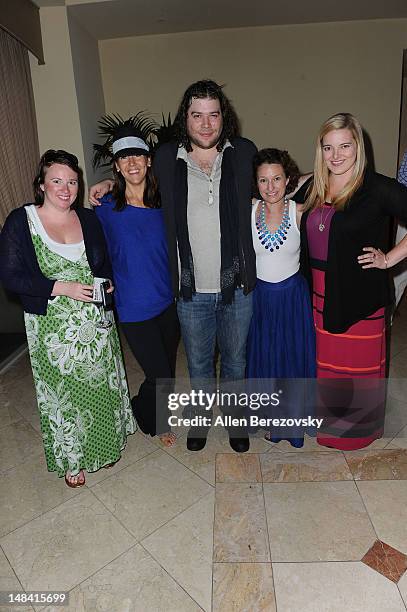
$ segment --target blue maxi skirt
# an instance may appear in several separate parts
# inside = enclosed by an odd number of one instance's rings
[[[253,294],[253,314],[247,342],[247,375],[250,392],[256,391],[261,392],[270,391],[279,392],[280,402],[278,406],[261,407],[259,416],[270,418],[304,418],[313,414],[313,387],[312,380],[316,375],[316,359],[315,332],[308,287],[305,278],[298,272],[292,276],[280,282],[272,283],[258,279]],[[285,438],[294,446],[302,446],[305,427],[296,425],[291,427],[271,429],[271,441],[276,442]]]

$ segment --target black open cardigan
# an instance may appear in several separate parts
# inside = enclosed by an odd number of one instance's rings
[[[0,236],[0,280],[6,289],[19,295],[25,312],[42,315],[46,315],[48,299],[52,299],[51,295],[55,281],[46,277],[40,270],[30,232],[25,208],[29,203],[11,212],[6,220]],[[81,224],[88,263],[94,276],[105,278],[112,278],[112,272],[103,230],[95,213],[91,210],[79,207],[76,211]]]
[[[239,137],[232,140],[233,152],[234,179],[236,183],[237,201],[237,207],[236,214],[238,218],[240,271],[245,295],[255,287],[256,277],[256,262],[252,238],[251,221],[252,176],[253,170],[252,161],[257,150],[254,144],[249,140]],[[161,145],[155,156],[153,164],[154,173],[158,180],[160,191],[164,218],[166,227],[172,288],[175,296],[179,297],[179,277],[177,247],[175,206],[177,205],[175,195],[175,170],[178,145],[175,141]],[[187,185],[184,190],[187,192]]]
[[[343,211],[336,212],[331,221],[328,248],[328,255],[325,276],[325,296],[323,316],[324,329],[332,333],[344,333],[355,323],[371,315],[377,310],[392,303],[387,270],[372,268],[364,270],[357,260],[358,255],[362,254],[363,247],[373,246],[385,252],[389,251],[389,222],[393,216],[407,223],[407,188],[396,181],[367,169],[362,185],[352,197]],[[306,226],[309,210],[303,214],[301,222],[301,253],[300,257],[301,271],[307,279],[312,293],[312,277]]]

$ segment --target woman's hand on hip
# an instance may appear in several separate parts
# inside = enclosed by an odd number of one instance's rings
[[[365,253],[358,256],[358,262],[362,267],[364,269],[370,268],[387,269],[388,265],[386,254],[381,251],[381,249],[377,249],[373,247],[364,247],[363,250]]]

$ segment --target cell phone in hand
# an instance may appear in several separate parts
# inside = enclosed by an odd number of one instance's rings
[[[110,282],[108,281],[104,281],[104,282],[100,284],[100,290],[102,301],[103,307],[108,310],[112,309],[113,305],[113,297],[112,293],[107,293],[107,291],[110,287]]]

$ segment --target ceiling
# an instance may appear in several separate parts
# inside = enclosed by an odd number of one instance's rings
[[[58,6],[62,6],[66,4],[64,0],[31,0],[34,4],[40,7]]]
[[[117,38],[131,36],[254,26],[299,24],[325,22],[374,19],[407,18],[407,0],[342,0],[335,2],[324,0],[305,0],[290,2],[286,0],[255,0],[251,2],[243,0],[166,0],[31,0],[40,7],[63,5],[67,5],[69,11],[86,30],[98,39]]]

